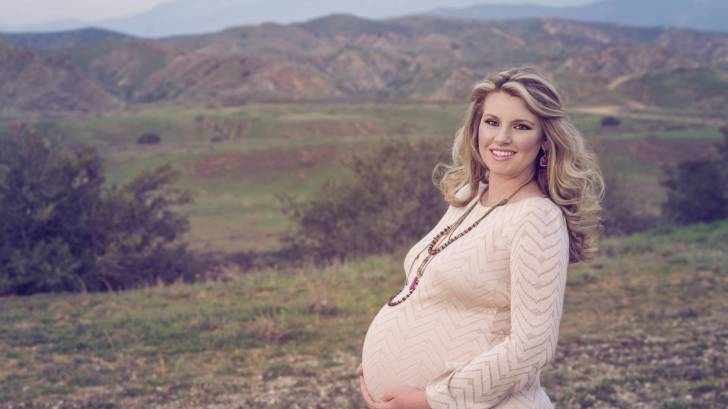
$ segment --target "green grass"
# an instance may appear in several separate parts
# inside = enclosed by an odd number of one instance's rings
[[[658,73],[645,76],[640,79],[655,104],[671,108],[679,108],[684,107],[687,101],[693,101],[698,95],[702,99],[712,99],[716,100],[711,108],[717,112],[724,111],[728,107],[725,92],[728,82],[724,70],[719,70],[707,68],[701,69],[686,69],[676,70],[670,73]]]
[[[652,135],[657,139],[666,140],[689,139],[719,139],[722,135],[717,126],[697,126],[684,129],[670,130],[642,131],[635,132],[633,131],[605,134],[604,138],[615,140],[637,140],[646,138],[648,135]]]
[[[192,230],[185,240],[194,247],[226,252],[273,249],[280,245],[277,237],[291,225],[284,216],[275,197],[286,192],[303,199],[312,197],[326,180],[345,177],[348,171],[342,167],[341,160],[378,140],[441,138],[451,140],[462,119],[465,104],[426,103],[422,104],[370,103],[346,104],[314,103],[261,104],[224,108],[145,106],[130,110],[89,116],[37,120],[37,126],[58,136],[62,144],[83,143],[98,147],[104,161],[107,186],[127,182],[141,172],[169,163],[180,171],[181,177],[176,185],[191,192],[194,202],[180,211],[190,217]],[[615,128],[602,128],[600,115],[576,114],[571,117],[589,142],[605,141],[611,144],[599,159],[624,175],[629,189],[635,192],[635,201],[648,213],[657,213],[665,195],[658,181],[660,170],[654,162],[636,159],[628,146],[652,134],[658,142],[712,140],[719,136],[718,127],[686,124],[667,116],[660,119],[620,118],[622,124]],[[224,128],[237,124],[244,124],[241,134],[219,142],[210,142],[217,133],[211,127],[201,127],[199,118]],[[134,141],[142,132],[158,132],[163,141],[158,146],[139,146]],[[225,159],[226,155],[234,158],[230,169],[222,165],[210,174],[200,173],[200,166],[214,166],[215,161]],[[309,163],[301,159],[303,151],[321,152],[329,150]],[[5,118],[0,121],[0,129],[13,119]]]
[[[386,300],[402,283],[401,261],[403,249],[390,256],[372,256],[356,261],[319,268],[311,267],[262,271],[241,275],[232,270],[228,281],[153,287],[112,294],[57,294],[0,298],[0,360],[5,363],[0,371],[0,403],[51,402],[71,396],[78,400],[91,399],[103,391],[108,402],[116,399],[151,400],[163,389],[165,396],[181,396],[204,385],[210,398],[240,377],[260,375],[267,381],[282,375],[306,376],[342,366],[333,356],[340,352],[358,356],[367,325]],[[702,315],[723,311],[728,293],[728,221],[647,231],[633,236],[603,240],[601,255],[594,261],[570,266],[560,342],[567,346],[571,339],[582,338],[609,340],[632,334],[627,322],[638,323],[644,332],[657,322],[648,318],[651,313],[685,307],[686,302]],[[572,396],[609,401],[625,379],[619,378],[575,389]],[[697,393],[713,393],[718,381],[711,378],[684,384],[681,388]],[[570,381],[568,372],[557,370],[549,379]],[[676,264],[671,257],[682,256],[686,261]],[[312,364],[307,357],[317,357]]]
[[[271,383],[283,375],[313,380],[320,373],[349,374],[338,354],[358,357],[367,325],[387,298],[402,285],[402,249],[392,255],[376,256],[323,268],[280,269],[243,274],[233,265],[227,266],[221,282],[159,286],[113,294],[44,295],[0,298],[0,407],[22,403],[52,406],[60,400],[82,402],[81,407],[144,407],[176,399],[212,402],[228,393],[241,393],[233,387],[259,378]],[[283,216],[275,196],[285,193],[311,199],[326,180],[347,175],[338,160],[378,140],[393,138],[452,138],[465,108],[462,104],[290,104],[259,104],[217,109],[150,107],[139,110],[79,118],[39,121],[39,127],[60,135],[62,143],[89,143],[101,149],[109,184],[126,182],[142,171],[168,162],[182,172],[177,186],[191,190],[195,203],[180,210],[190,218],[192,230],[185,240],[195,248],[227,252],[274,249],[278,244],[277,235],[292,226]],[[679,343],[692,336],[684,325],[672,325],[670,320],[689,306],[700,317],[723,326],[728,290],[728,222],[657,229],[627,237],[603,240],[599,259],[570,266],[560,344],[569,349],[595,340],[618,343],[599,353],[622,349],[622,340],[671,337],[670,357],[691,355]],[[677,396],[663,407],[695,407],[695,402],[681,398],[687,394],[724,404],[728,402],[720,389],[727,379],[707,375],[695,380],[680,379],[687,367],[672,367],[665,362],[616,365],[625,372],[603,372],[603,357],[588,349],[544,373],[544,382],[559,402],[589,404],[597,401],[617,407],[624,388],[637,384],[630,392],[648,402],[641,385],[649,381],[659,397]],[[628,147],[650,135],[663,142],[713,140],[719,136],[718,127],[686,124],[665,115],[661,120],[620,117],[622,124],[613,130],[600,127],[601,115],[573,115],[576,125],[590,141],[603,140],[611,143],[601,159],[622,173],[637,202],[653,212],[664,197],[656,163],[635,158]],[[270,155],[258,168],[230,169],[207,175],[195,171],[195,166],[225,154],[241,155],[246,161]],[[245,121],[247,127],[238,138],[212,144],[213,130],[200,130],[195,120],[200,114],[223,126]],[[295,159],[303,150],[332,149],[333,154],[308,165]],[[142,148],[133,142],[141,132],[160,132],[161,145]],[[347,407],[363,407],[356,390],[341,393],[352,397]],[[362,134],[352,129],[363,122],[378,130]],[[706,341],[691,346],[696,354],[714,347]],[[284,136],[280,131],[304,128],[304,136]],[[577,357],[593,357],[596,362],[572,362]],[[0,128],[15,115],[5,112]],[[627,359],[642,354],[627,350]],[[325,128],[338,121],[344,126]]]

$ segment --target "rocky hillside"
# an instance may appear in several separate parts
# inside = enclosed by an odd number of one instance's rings
[[[703,32],[669,28],[642,28],[541,18],[494,22],[483,22],[424,16],[382,20],[370,20],[347,15],[333,15],[301,23],[284,25],[271,23],[233,28],[213,34],[171,37],[158,40],[131,40],[127,38],[51,51],[52,58],[59,58],[87,83],[120,100],[131,104],[157,102],[174,103],[237,104],[248,101],[397,99],[418,100],[463,100],[474,82],[491,70],[518,64],[535,64],[554,77],[575,104],[621,103],[628,99],[639,104],[663,104],[662,100],[649,92],[670,85],[672,76],[699,78],[709,72],[711,85],[723,90],[722,95],[713,96],[709,105],[718,109],[728,108],[728,34]],[[679,86],[688,88],[687,94],[697,97],[696,103],[701,107],[700,85],[692,81],[681,81]],[[646,75],[659,77],[660,85],[641,87],[644,91],[635,94],[634,87]],[[2,59],[0,63],[0,72],[15,64],[14,59]],[[80,102],[46,108],[75,110]],[[25,82],[27,78],[18,77],[14,82]],[[16,105],[11,96],[4,100]]]
[[[104,90],[103,85],[89,78],[88,75],[66,57],[44,55],[28,49],[19,48],[6,44],[0,43],[0,112],[27,111],[43,112],[52,111],[68,111],[85,112],[103,110],[119,107],[125,104],[120,99]]]

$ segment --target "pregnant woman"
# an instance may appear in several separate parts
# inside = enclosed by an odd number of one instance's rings
[[[549,80],[532,67],[519,67],[490,75],[474,87],[463,125],[455,136],[452,165],[447,166],[439,184],[449,208],[431,231],[410,249],[404,260],[405,287],[388,301],[375,316],[364,339],[361,365],[358,369],[362,395],[371,409],[418,409],[551,408],[555,407],[540,384],[540,372],[554,359],[563,307],[568,264],[592,258],[600,225],[600,203],[604,194],[603,180],[595,156],[585,146],[581,135],[567,117],[560,94]]]

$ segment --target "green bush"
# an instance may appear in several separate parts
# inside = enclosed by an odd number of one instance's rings
[[[620,125],[621,121],[617,118],[613,116],[606,116],[602,118],[601,123],[602,127],[607,127],[607,126],[611,127],[615,127]]]
[[[614,169],[605,169],[604,173],[605,187],[605,197],[602,203],[602,219],[605,235],[610,236],[630,234],[656,227],[660,221],[658,217],[639,211],[639,205],[634,199],[632,193],[627,187],[627,183],[622,175],[618,174]]]
[[[410,141],[395,141],[376,145],[368,150],[355,153],[346,164],[353,173],[353,178],[326,182],[317,197],[308,202],[300,202],[289,196],[281,196],[285,214],[292,219],[296,227],[294,231],[283,236],[284,247],[281,253],[283,258],[302,260],[312,260],[317,262],[356,257],[367,254],[386,253],[420,238],[429,231],[444,213],[446,206],[439,191],[432,182],[432,173],[436,163],[448,160],[449,146],[445,141],[424,141],[415,143]]]
[[[139,144],[159,144],[161,140],[161,137],[156,133],[147,132],[142,134],[137,138],[136,143]]]
[[[146,283],[191,277],[192,259],[184,245],[176,244],[175,240],[189,228],[187,220],[173,211],[171,207],[190,203],[188,193],[166,188],[178,175],[167,165],[140,175],[124,186],[103,187],[104,177],[100,158],[93,148],[84,146],[66,147],[54,146],[47,137],[28,125],[19,125],[0,132],[0,220],[0,295],[63,291],[90,291],[123,289]]]
[[[716,151],[702,158],[683,161],[672,167],[664,167],[664,175],[659,182],[667,189],[667,199],[663,204],[662,209],[665,216],[670,220],[679,224],[706,222],[728,218],[728,128],[722,127],[723,139],[715,145]]]

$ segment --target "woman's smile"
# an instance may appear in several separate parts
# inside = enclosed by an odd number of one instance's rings
[[[515,152],[506,150],[502,150],[492,149],[490,151],[492,156],[494,160],[501,161],[505,161],[511,159],[515,154]]]

